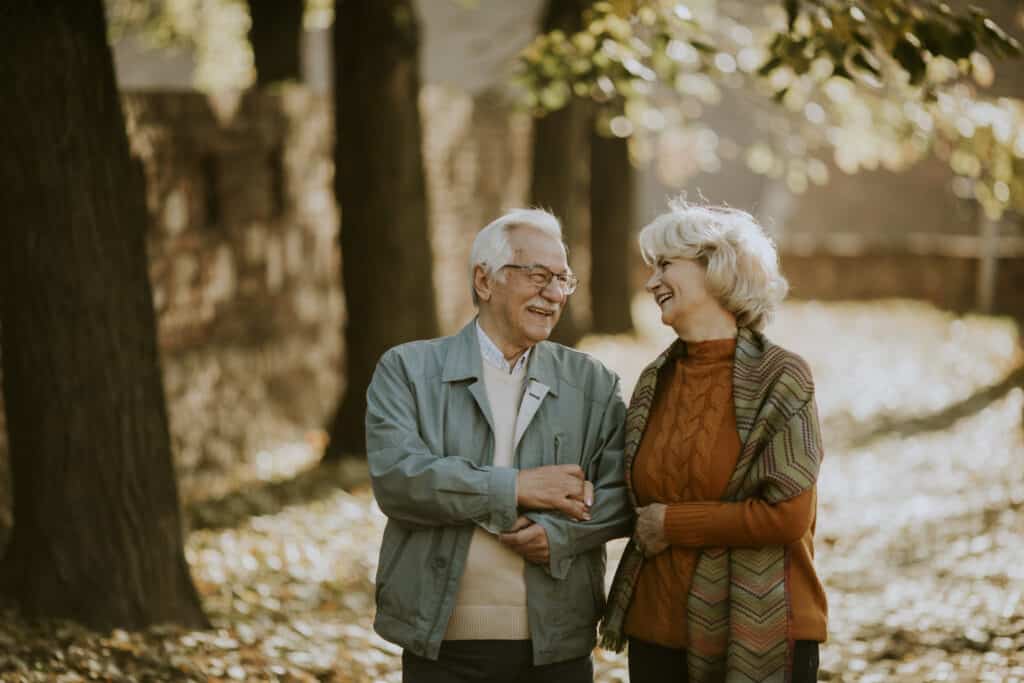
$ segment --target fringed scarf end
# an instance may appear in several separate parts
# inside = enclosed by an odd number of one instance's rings
[[[599,639],[599,646],[603,649],[613,652],[620,653],[625,649],[626,639],[622,633],[614,633],[607,631],[601,631]]]

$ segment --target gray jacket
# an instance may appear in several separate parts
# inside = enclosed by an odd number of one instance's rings
[[[385,352],[375,371],[367,396],[367,448],[372,485],[379,506],[388,517],[376,578],[376,631],[383,637],[420,656],[436,659],[453,607],[475,524],[495,533],[509,528],[516,520],[516,469],[492,466],[494,446],[493,427],[482,377],[482,359],[473,322],[455,336],[405,344]],[[605,541],[629,534],[633,520],[623,476],[624,405],[617,376],[588,355],[551,342],[543,342],[533,347],[527,370],[528,383],[516,427],[515,466],[522,469],[554,464],[579,464],[596,487],[590,522],[575,522],[557,512],[532,512],[527,515],[546,530],[551,558],[548,567],[526,564],[527,607],[535,664],[541,665],[587,655],[594,647],[596,623],[604,607]]]

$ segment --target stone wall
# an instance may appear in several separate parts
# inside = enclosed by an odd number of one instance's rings
[[[240,99],[209,100],[200,94],[127,95],[125,105],[132,148],[145,163],[151,220],[149,246],[174,450],[185,498],[216,494],[236,481],[269,475],[267,451],[293,443],[293,458],[310,457],[303,445],[315,441],[339,390],[343,309],[336,238],[338,222],[331,185],[333,174],[330,116],[326,101],[298,87],[271,94],[250,94]]]
[[[333,198],[330,119],[327,101],[298,88],[271,95],[250,95],[238,100],[210,100],[198,93],[125,94],[123,100],[132,149],[143,162],[147,179],[148,247],[175,460],[184,499],[220,494],[244,482],[267,477],[309,461],[339,390],[343,309],[336,237],[338,220]],[[0,404],[0,528],[10,524],[6,447]]]
[[[919,240],[910,239],[881,241],[866,240],[859,235],[842,235],[840,239],[789,239],[782,244],[781,257],[783,270],[790,284],[790,296],[797,299],[830,301],[879,299],[896,297],[926,301],[942,309],[965,312],[977,310],[980,261],[977,257],[978,241],[974,236],[948,237],[942,242],[933,235],[920,236]],[[1013,317],[1024,325],[1024,249],[1019,241],[1004,238],[1002,252],[1005,256],[997,262],[991,313]]]

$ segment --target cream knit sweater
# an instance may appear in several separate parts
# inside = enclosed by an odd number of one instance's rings
[[[446,640],[524,640],[530,638],[527,611],[524,558],[501,544],[495,535],[477,527],[472,538],[465,569],[461,579],[454,609],[445,636]],[[525,385],[525,365],[520,365],[512,374],[483,362],[483,377],[495,430],[494,466],[513,467],[514,430]]]

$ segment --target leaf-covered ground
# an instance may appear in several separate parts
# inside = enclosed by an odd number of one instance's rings
[[[830,641],[822,648],[822,681],[1024,681],[1024,396],[1024,373],[1016,329],[1007,321],[976,317],[958,318],[915,303],[857,304],[790,304],[768,331],[775,339],[805,355],[814,369],[828,449],[819,485],[818,563],[830,600]],[[93,633],[69,623],[26,623],[8,609],[0,615],[0,681],[399,681],[399,650],[372,633],[373,575],[384,520],[365,485],[347,492],[338,485],[358,479],[358,467],[305,474],[279,486],[257,486],[225,499],[191,507],[188,558],[214,630],[197,632],[167,627],[140,632]],[[621,372],[628,386],[667,339],[643,304],[636,309],[641,331],[636,338],[591,338],[583,345]],[[626,681],[625,657],[597,652],[599,681]]]

